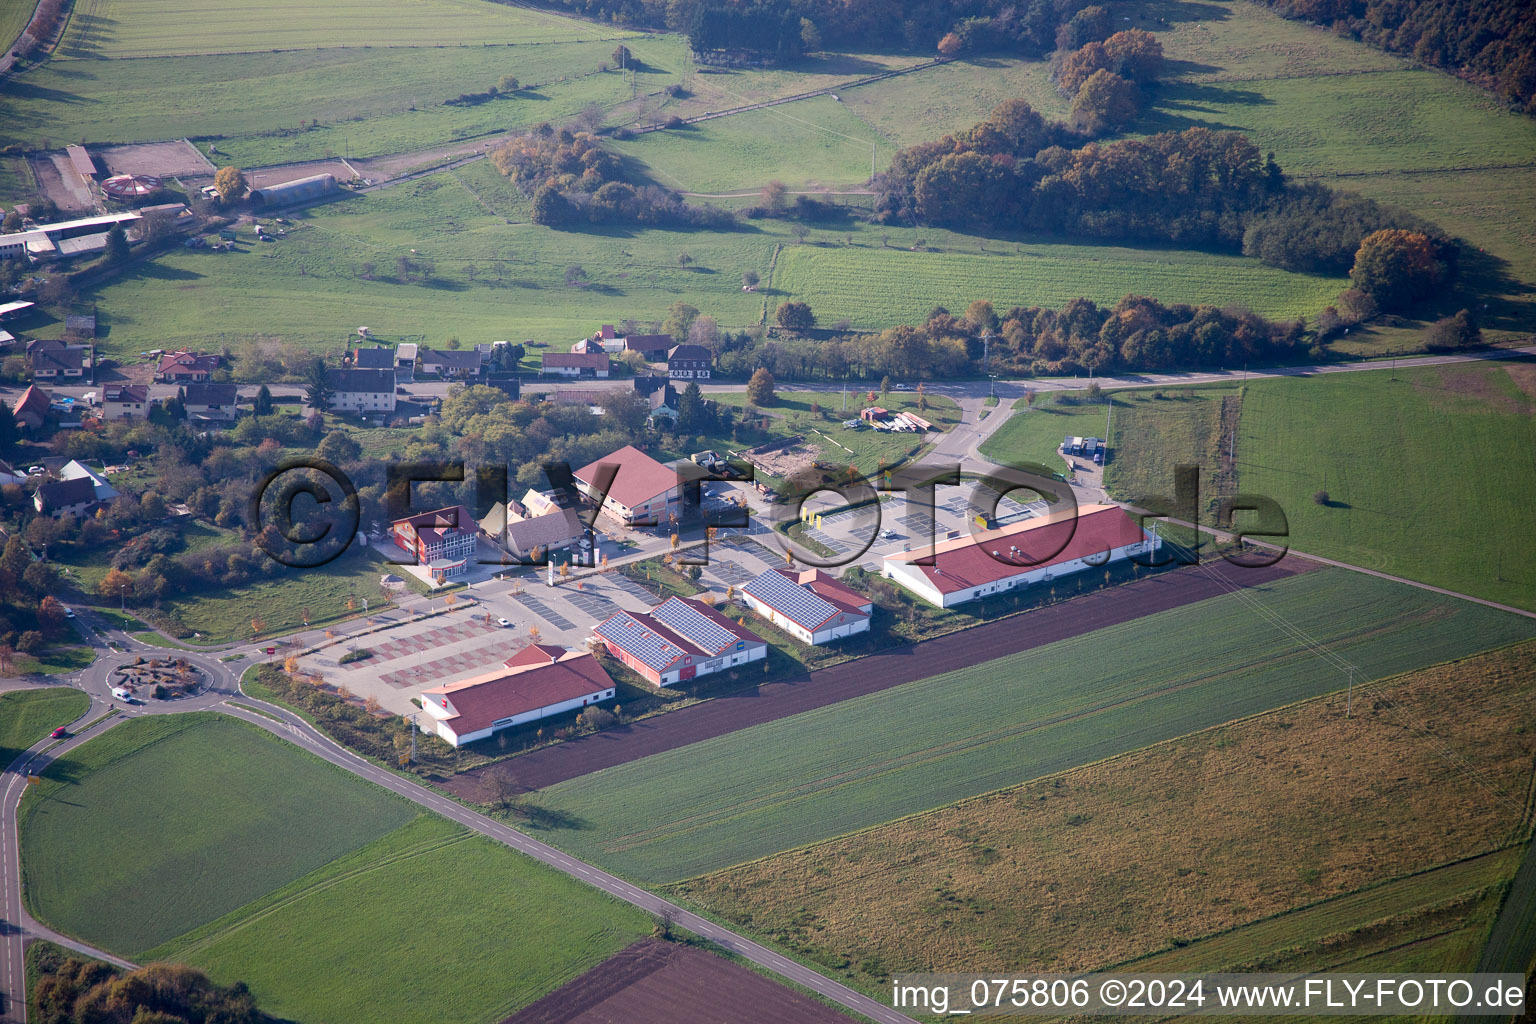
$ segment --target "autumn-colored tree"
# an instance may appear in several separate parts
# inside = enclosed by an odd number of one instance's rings
[[[963,44],[959,35],[954,32],[948,32],[938,41],[937,49],[940,54],[947,57],[953,56],[961,50]]]
[[[770,211],[777,212],[783,210],[787,188],[783,182],[774,179],[761,189],[761,204]]]
[[[379,711],[381,706],[376,696],[370,695],[366,700],[364,706],[366,710],[371,716]]]
[[[133,577],[118,568],[109,569],[97,586],[97,593],[104,597],[120,596],[126,591],[131,591],[133,587]]]
[[[299,671],[299,664],[296,656],[290,655],[284,659],[283,666],[284,673],[291,678],[296,676]]]
[[[1366,236],[1360,244],[1350,275],[1355,287],[1369,294],[1384,311],[1408,306],[1434,292],[1444,275],[1444,267],[1436,258],[1432,241],[1425,234],[1399,229],[1383,229]]]
[[[771,404],[774,398],[775,378],[766,368],[760,367],[750,377],[746,390],[748,402],[756,407]]]
[[[1089,76],[1077,91],[1070,108],[1070,121],[1076,127],[1093,132],[1121,128],[1130,123],[1137,114],[1139,97],[1136,87],[1128,80],[1109,71],[1100,69]]]
[[[265,621],[258,616],[252,618],[250,622],[252,633],[258,635],[266,630],[266,626]]]
[[[535,643],[539,641],[541,634],[540,628],[536,625],[530,625],[528,631],[530,639]]]
[[[249,184],[240,168],[232,166],[227,166],[219,169],[216,173],[213,186],[219,193],[222,200],[226,202],[234,202],[245,197],[249,191]]]

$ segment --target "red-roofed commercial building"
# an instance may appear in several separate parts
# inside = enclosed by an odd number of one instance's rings
[[[523,649],[494,671],[423,691],[421,696],[424,712],[432,719],[437,734],[455,747],[489,737],[500,730],[586,707],[615,697],[615,683],[591,654],[550,645],[533,644]]]
[[[677,512],[681,499],[681,491],[676,470],[655,460],[634,446],[626,446],[574,472],[579,489],[595,502],[600,502],[603,511],[626,523],[653,519],[660,523],[668,513]],[[617,468],[617,473],[605,496],[600,484],[599,469],[604,463]]]
[[[758,614],[805,643],[819,645],[869,630],[873,605],[871,600],[817,569],[796,570],[785,567],[770,569],[744,585],[740,591],[743,601]]]
[[[593,632],[613,656],[657,687],[667,687],[704,675],[767,658],[767,643],[754,633],[700,601],[673,596],[647,613],[621,612],[599,624]]]
[[[934,546],[932,565],[917,564],[924,551],[906,551],[884,557],[882,574],[932,604],[946,608],[984,597],[1037,583],[1155,550],[1162,540],[1144,529],[1116,505],[1085,505],[1075,510],[1026,520],[999,529],[940,543]]]
[[[437,583],[466,572],[469,562],[476,554],[478,524],[465,507],[456,506],[410,516],[396,521],[391,525],[391,534],[397,546],[416,557],[418,564],[425,566]]]

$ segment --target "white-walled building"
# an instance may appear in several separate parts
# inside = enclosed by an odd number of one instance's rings
[[[557,646],[534,644],[517,653],[496,670],[424,691],[420,700],[435,732],[454,747],[488,737],[501,730],[600,703],[616,696],[615,683],[591,654]]]
[[[1011,524],[1003,528],[935,544],[932,564],[919,564],[926,551],[903,551],[883,558],[883,575],[930,603],[944,608],[1038,583],[1155,550],[1162,540],[1146,531],[1116,505],[1086,505],[1073,510]]]
[[[815,568],[799,571],[787,568],[772,568],[745,584],[739,592],[743,601],[757,613],[802,642],[815,646],[869,631],[873,604],[869,599]]]
[[[579,490],[595,502],[600,501],[603,511],[625,523],[650,520],[662,522],[668,514],[680,511],[682,494],[676,470],[659,462],[634,446],[626,446],[574,472]],[[618,468],[605,494],[602,486],[601,467],[606,464]]]
[[[330,410],[362,413],[377,412],[394,412],[396,405],[396,373],[382,369],[329,369],[326,375],[333,392],[329,402]]]
[[[673,596],[647,613],[621,612],[598,624],[593,633],[605,645],[609,653],[657,687],[667,687],[702,676],[767,658],[767,644],[760,637],[701,601]]]

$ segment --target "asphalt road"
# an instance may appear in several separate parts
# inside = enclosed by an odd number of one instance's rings
[[[256,646],[235,648],[215,654],[154,650],[186,658],[204,670],[213,681],[208,690],[194,698],[122,707],[112,700],[107,680],[111,669],[135,656],[144,645],[84,614],[75,622],[97,648],[97,660],[70,682],[92,697],[91,709],[69,727],[72,735],[63,741],[41,740],[10,765],[0,787],[0,960],[0,991],[4,1004],[0,1022],[18,1024],[25,1021],[24,942],[34,938],[46,939],[129,968],[133,964],[52,931],[29,917],[22,903],[16,814],[28,774],[38,774],[51,761],[130,716],[213,710],[236,716],[365,779],[650,913],[670,916],[676,924],[845,1007],[882,1024],[915,1024],[910,1018],[742,936],[464,806],[412,780],[379,767],[337,745],[291,712],[239,693],[236,672],[217,657],[240,651],[248,658],[234,663],[242,671],[261,650]],[[226,703],[237,694],[241,703],[263,709],[265,716]],[[130,653],[119,653],[106,646],[109,639],[127,648]],[[87,724],[115,710],[116,716],[86,728]]]
[[[1281,377],[1304,377],[1387,369],[1383,361],[1311,364],[1248,371],[1240,370],[1197,371],[1091,377],[1011,378],[1006,379],[926,382],[928,392],[956,398],[984,398],[995,392],[1002,412],[1004,404],[1032,392],[1080,390],[1095,382],[1105,389],[1189,386],[1195,384],[1240,382]],[[1409,357],[1396,360],[1397,369],[1536,356],[1536,344],[1518,348],[1488,349],[1475,352]],[[444,396],[455,382],[419,381],[404,388],[411,397],[435,398]],[[784,381],[782,389],[831,393],[845,390],[843,383],[819,381]],[[51,394],[79,399],[89,392],[100,392],[100,384],[46,386]],[[563,390],[560,383],[532,378],[523,382],[525,392],[538,393]],[[700,386],[705,393],[732,393],[745,391],[745,383],[707,383]],[[268,387],[275,398],[303,397],[302,385],[280,384]],[[151,397],[169,397],[177,392],[176,384],[152,384]],[[0,387],[0,397],[13,405],[25,386]],[[247,385],[240,387],[241,399],[248,400],[255,396],[259,386]],[[868,391],[867,381],[848,388],[851,393]],[[580,390],[591,390],[593,381],[569,385]],[[627,377],[606,382],[610,385],[625,385]]]

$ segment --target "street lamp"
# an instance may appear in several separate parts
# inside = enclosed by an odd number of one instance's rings
[[[125,613],[125,596],[127,584],[120,584],[120,611]]]
[[[989,373],[989,397],[996,399],[995,388],[995,383],[998,375]]]

